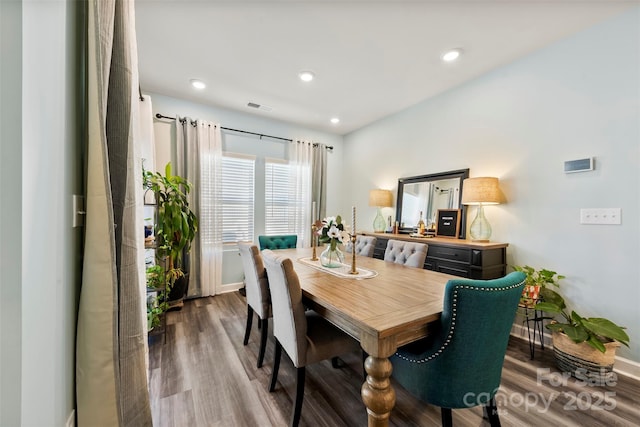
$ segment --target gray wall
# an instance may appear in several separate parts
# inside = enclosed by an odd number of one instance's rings
[[[0,228],[2,249],[1,334],[0,372],[2,377],[2,393],[0,401],[0,424],[10,426],[64,426],[75,405],[74,377],[75,367],[75,333],[82,229],[71,229],[71,193],[81,193],[81,157],[77,95],[79,90],[78,1],[49,1],[45,2],[0,2],[2,14],[2,128]]]
[[[341,202],[340,196],[343,188],[342,176],[343,156],[342,137],[270,119],[266,114],[264,118],[255,115],[207,106],[158,94],[151,93],[153,112],[172,117],[177,115],[219,123],[223,127],[243,130],[292,139],[298,138],[335,146],[333,152],[328,152],[328,180],[327,185],[330,192],[327,201],[328,213],[336,212]],[[264,157],[285,159],[287,143],[274,141],[267,138],[260,139],[255,136],[247,136],[236,133],[223,131],[223,151],[256,155],[256,212],[264,212]],[[167,120],[155,120],[154,127],[156,169],[162,170],[171,157],[171,153],[175,151],[175,122]],[[239,283],[243,280],[242,268],[236,245],[224,245],[222,281],[223,291],[237,288]],[[255,238],[264,231],[263,222],[256,218],[255,229]],[[343,213],[348,214],[350,208]]]
[[[632,349],[621,348],[619,355],[640,362],[640,272],[637,266],[640,255],[640,11],[634,10],[591,28],[398,114],[379,121],[345,137],[345,156],[362,160],[345,169],[348,196],[364,215],[361,223],[372,222],[376,211],[366,205],[368,190],[378,188],[396,189],[398,178],[470,167],[470,176],[499,176],[508,204],[484,208],[493,229],[492,240],[508,242],[508,263],[553,269],[567,276],[561,288],[569,304],[584,316],[608,318],[628,327]],[[622,207],[622,225],[579,225],[579,209],[595,207]],[[576,174],[563,174],[563,161],[591,156],[596,157],[596,171]],[[471,208],[469,218],[473,219],[476,210]],[[351,204],[342,204],[345,212]]]
[[[1,2],[0,3],[0,41],[1,45],[0,68],[0,235],[0,426],[20,426],[20,399],[22,362],[21,312],[22,296],[21,292],[22,248],[21,234],[22,226],[22,214],[21,162],[22,156],[21,145],[22,131],[21,127],[22,49],[22,4],[18,2]]]

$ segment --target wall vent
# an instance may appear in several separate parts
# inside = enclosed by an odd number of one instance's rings
[[[248,107],[261,110],[267,112],[272,111],[272,107],[271,107],[264,105],[259,104],[252,102],[248,102],[247,105]]]

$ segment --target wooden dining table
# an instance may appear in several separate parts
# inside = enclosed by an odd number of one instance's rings
[[[275,252],[290,258],[299,277],[305,305],[312,309],[360,342],[362,348],[368,355],[365,364],[367,378],[361,389],[361,395],[367,410],[369,427],[388,426],[389,416],[395,404],[395,392],[390,381],[392,367],[389,357],[394,354],[398,347],[427,336],[442,313],[444,288],[447,281],[459,277],[422,269],[405,266],[367,257],[356,256],[356,268],[367,270],[355,275],[345,275],[341,273],[352,271],[350,267],[340,268],[341,274],[310,261],[312,248],[282,249]],[[348,254],[346,263],[351,266],[352,255]]]

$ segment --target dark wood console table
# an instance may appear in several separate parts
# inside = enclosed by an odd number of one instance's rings
[[[379,259],[383,259],[388,240],[390,239],[424,243],[428,245],[428,252],[424,265],[425,269],[431,270],[467,278],[484,280],[502,277],[506,274],[506,253],[507,243],[489,242],[490,243],[473,242],[469,240],[434,237],[429,238],[411,237],[406,234],[376,233],[365,233],[363,235],[375,236],[377,240],[373,257]]]

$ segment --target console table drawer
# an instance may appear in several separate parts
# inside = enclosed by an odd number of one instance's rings
[[[470,263],[471,258],[469,249],[453,248],[442,246],[429,245],[428,250],[428,257],[440,258],[460,262],[466,263]]]
[[[434,270],[439,272],[458,276],[466,278],[470,278],[470,271],[468,265],[466,266],[463,264],[458,264],[451,262],[444,262],[440,261],[435,264]]]

